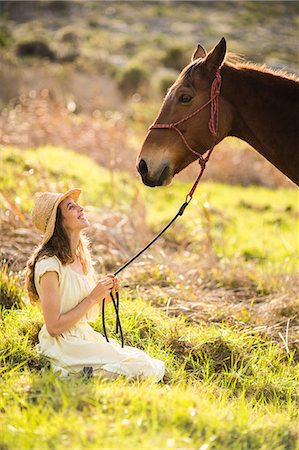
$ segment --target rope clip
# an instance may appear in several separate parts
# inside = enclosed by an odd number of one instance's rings
[[[192,199],[192,196],[188,193],[186,196],[185,201],[188,205],[191,201]]]

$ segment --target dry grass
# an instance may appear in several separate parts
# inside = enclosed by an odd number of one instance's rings
[[[216,260],[212,256],[201,257],[200,263],[191,252],[182,256],[183,248],[169,254],[167,249],[168,256],[167,260],[172,262],[156,265],[155,263],[162,261],[161,250],[152,255],[152,259],[139,263],[137,267],[129,269],[125,279],[131,287],[138,285],[140,294],[157,307],[163,309],[170,316],[176,316],[185,315],[190,322],[199,324],[203,323],[228,324],[233,328],[247,329],[249,333],[257,333],[268,337],[285,347],[285,343],[279,334],[286,337],[286,329],[288,324],[287,340],[288,344],[288,350],[295,353],[295,360],[299,359],[299,307],[297,275],[268,273],[260,274],[257,268],[243,261],[229,261]],[[153,287],[152,279],[156,280]],[[178,253],[181,258],[175,258]]]
[[[128,169],[132,169],[132,157],[128,158],[131,152],[127,136],[128,130],[120,114],[109,113],[103,118],[101,112],[97,111],[89,115],[78,116],[69,111],[63,103],[53,98],[46,88],[38,93],[33,91],[27,96],[21,95],[12,106],[2,112],[0,118],[0,146],[12,145],[21,148],[34,148],[40,145],[51,144],[75,150],[80,153],[87,154],[106,167]]]

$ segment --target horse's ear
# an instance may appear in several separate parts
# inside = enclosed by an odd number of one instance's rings
[[[212,72],[216,71],[221,65],[222,64],[226,54],[226,41],[224,37],[220,40],[220,41],[208,54],[206,58],[205,64],[209,71]]]
[[[193,54],[191,58],[191,62],[192,62],[199,58],[205,58],[207,54],[205,49],[204,48],[204,47],[199,44],[198,44],[196,49]]]

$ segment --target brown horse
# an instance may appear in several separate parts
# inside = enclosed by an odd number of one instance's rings
[[[298,185],[299,181],[298,119],[299,93],[299,83],[295,76],[290,76],[248,63],[240,63],[224,62],[226,51],[226,42],[224,38],[207,54],[203,47],[199,45],[193,54],[191,63],[185,67],[166,95],[155,123],[149,130],[137,162],[137,167],[144,184],[151,186],[168,185],[174,176],[198,158],[221,141],[227,136],[235,136],[247,142],[289,178]],[[215,82],[219,82],[220,93],[213,89]]]

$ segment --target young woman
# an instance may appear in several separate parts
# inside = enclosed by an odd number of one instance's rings
[[[91,327],[88,322],[93,321],[98,317],[100,310],[99,306],[104,298],[109,304],[111,291],[116,292],[119,288],[119,280],[109,273],[96,283],[89,251],[80,232],[90,225],[83,208],[77,203],[81,190],[72,188],[63,194],[45,192],[38,196],[32,214],[32,222],[43,235],[42,241],[27,263],[26,278],[26,287],[32,304],[40,300],[45,323],[40,331],[37,351],[45,355],[50,359],[54,371],[61,377],[80,372],[85,368],[101,375],[115,377],[121,374],[130,377],[150,377],[157,381],[162,380],[164,373],[164,363],[151,357],[139,349],[127,346],[122,347],[113,338],[108,341]]]

